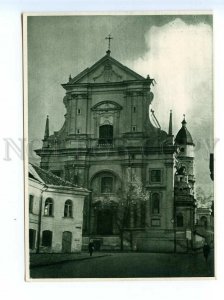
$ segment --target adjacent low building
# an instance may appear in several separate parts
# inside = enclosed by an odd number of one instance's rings
[[[82,245],[83,208],[84,203],[84,199],[89,193],[87,189],[75,185],[58,177],[50,172],[44,170],[34,165],[29,164],[29,246],[30,252],[40,253],[43,252],[47,253],[56,252],[80,252]]]

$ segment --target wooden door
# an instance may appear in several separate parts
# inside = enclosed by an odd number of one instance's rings
[[[70,253],[71,251],[72,237],[72,233],[68,231],[64,231],[66,232],[63,232],[62,239],[62,252],[65,253]]]
[[[104,235],[111,235],[113,232],[113,215],[111,211],[109,210],[101,210],[103,211],[99,211],[97,215],[97,234]]]

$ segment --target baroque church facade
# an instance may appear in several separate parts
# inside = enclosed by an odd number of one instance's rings
[[[155,116],[149,114],[149,108],[154,96],[151,89],[155,81],[148,76],[145,78],[131,70],[113,58],[109,49],[103,58],[73,78],[70,76],[68,82],[61,85],[65,90],[65,95],[63,100],[66,110],[64,125],[59,131],[49,134],[49,121],[47,117],[43,148],[35,151],[41,158],[41,167],[73,183],[86,188],[92,192],[86,197],[83,214],[83,247],[87,245],[90,238],[94,240],[101,249],[118,249],[123,248],[144,251],[172,251],[184,248],[194,229],[195,211],[194,186],[194,144],[186,125],[185,117],[182,123],[182,127],[174,139],[172,129],[172,111],[168,123],[168,132],[162,131]],[[152,118],[156,120],[158,126],[154,126]],[[122,217],[119,212],[123,208]]]

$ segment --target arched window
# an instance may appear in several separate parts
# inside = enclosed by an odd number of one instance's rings
[[[73,211],[72,207],[73,209],[72,205],[72,201],[71,200],[67,200],[65,203],[64,208],[64,217],[72,217],[72,209]]]
[[[160,194],[158,193],[153,193],[152,196],[152,213],[155,214],[159,214],[160,212]]]
[[[184,221],[183,222],[183,217],[182,213],[179,213],[176,217],[176,221],[177,227],[183,227]]]
[[[113,142],[113,126],[111,125],[101,125],[99,128],[99,144],[112,144]]]
[[[53,246],[52,245],[52,231],[46,230],[42,232],[42,246],[49,247]]]
[[[45,202],[44,211],[44,215],[47,216],[53,216],[53,200],[51,198],[47,198]]]

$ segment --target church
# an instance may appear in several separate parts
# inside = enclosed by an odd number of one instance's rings
[[[175,137],[172,128],[172,111],[167,117],[168,132],[162,130],[156,117],[150,106],[154,98],[153,91],[155,80],[149,77],[143,77],[114,59],[109,48],[100,60],[74,77],[69,76],[68,82],[61,85],[66,90],[63,100],[66,110],[64,123],[60,130],[49,134],[49,118],[47,117],[45,133],[42,148],[35,151],[41,158],[40,167],[51,172],[65,180],[88,189],[90,193],[85,199],[83,214],[83,249],[87,247],[89,240],[93,240],[97,249],[108,250],[124,250],[166,252],[179,251],[185,251],[192,241],[195,221],[194,176],[194,144],[190,133],[187,128],[185,117],[182,122],[182,126]]]

